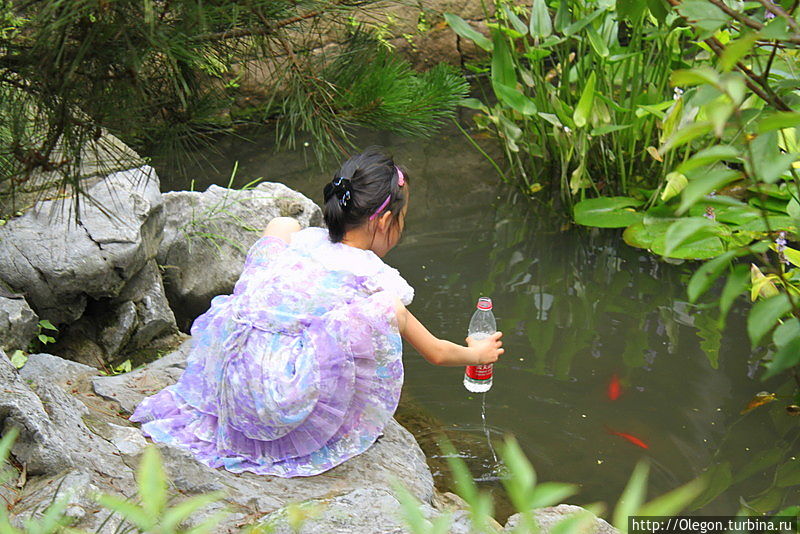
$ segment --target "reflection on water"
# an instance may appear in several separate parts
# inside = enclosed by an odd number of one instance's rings
[[[791,393],[791,385],[778,380],[764,384],[748,375],[748,368],[759,355],[751,352],[744,325],[744,302],[734,307],[723,332],[718,324],[716,308],[700,309],[686,301],[685,285],[691,269],[664,263],[621,242],[620,232],[572,228],[544,205],[522,198],[500,185],[490,166],[458,137],[448,133],[430,141],[414,142],[386,135],[366,138],[364,144],[391,146],[398,161],[409,168],[411,197],[405,236],[385,260],[399,269],[417,292],[410,309],[435,335],[462,343],[474,304],[479,295],[491,296],[506,352],[495,366],[494,386],[485,396],[486,425],[482,422],[481,397],[462,388],[462,369],[434,367],[406,346],[404,395],[426,411],[425,423],[414,430],[441,484],[446,484],[444,464],[434,445],[437,432],[445,431],[484,487],[498,490],[500,470],[485,436],[499,442],[505,434],[514,434],[542,479],[580,484],[580,493],[568,501],[579,504],[600,501],[614,505],[639,458],[648,457],[651,463],[650,494],[651,499],[705,472],[711,485],[695,504],[702,514],[734,514],[743,499],[755,509],[769,511],[800,502],[800,464],[797,460],[798,420],[785,414],[783,401],[739,415],[750,398],[760,390]],[[218,173],[197,170],[194,178],[224,184],[236,159],[242,184],[258,177],[283,182],[320,202],[322,185],[333,176],[306,165],[301,154],[269,155],[254,145],[223,141],[224,157],[217,160]],[[613,401],[607,391],[614,375],[619,381],[619,396]],[[500,500],[497,507],[500,520],[511,512]],[[187,183],[165,183],[165,188],[187,188]],[[622,434],[637,438],[648,446],[646,450]]]

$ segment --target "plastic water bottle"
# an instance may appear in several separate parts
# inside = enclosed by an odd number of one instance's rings
[[[480,297],[477,303],[477,308],[470,321],[468,331],[468,336],[476,340],[484,339],[497,331],[496,321],[492,311],[492,302],[490,298],[486,297]],[[492,387],[493,364],[486,364],[484,365],[467,366],[465,371],[464,382],[465,388],[471,392],[479,393],[488,391]]]

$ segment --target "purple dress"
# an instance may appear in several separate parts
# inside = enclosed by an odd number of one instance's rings
[[[372,252],[329,241],[327,229],[308,228],[293,234],[290,245],[275,237],[262,237],[251,247],[233,294],[213,297],[209,310],[194,321],[191,329],[192,343],[185,370],[178,382],[141,401],[131,417],[153,441],[168,443],[190,450],[199,461],[211,467],[283,477],[308,476],[321,473],[370,448],[396,409],[403,380],[402,347],[394,307],[396,297],[408,306],[414,291],[399,274]]]

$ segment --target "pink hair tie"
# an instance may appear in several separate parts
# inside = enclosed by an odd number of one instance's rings
[[[391,199],[391,193],[379,207],[369,218],[370,221],[374,219],[386,208],[389,203]],[[402,187],[405,185],[405,181],[404,176],[402,172],[399,167],[395,166],[398,174],[398,187]]]

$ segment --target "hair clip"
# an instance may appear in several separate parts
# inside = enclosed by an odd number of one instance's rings
[[[394,167],[396,168],[398,175],[398,187],[402,187],[405,185],[405,181],[404,176],[400,168],[396,166]]]

